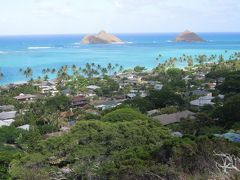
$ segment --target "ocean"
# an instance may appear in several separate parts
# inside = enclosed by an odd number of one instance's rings
[[[149,69],[155,67],[159,63],[170,57],[178,57],[184,54],[191,55],[195,55],[204,54],[208,55],[215,54],[223,54],[227,58],[230,54],[240,51],[240,33],[197,33],[208,42],[201,43],[177,43],[173,41],[178,33],[157,33],[153,34],[115,34],[126,43],[122,44],[94,45],[81,45],[80,42],[84,35],[46,35],[12,36],[0,36],[0,71],[4,73],[4,77],[0,80],[0,84],[4,84],[27,80],[18,69],[22,68],[31,67],[33,70],[33,77],[35,78],[42,75],[42,69],[47,68],[58,68],[64,65],[72,66],[73,64],[83,67],[87,62],[92,63],[99,64],[103,66],[109,63],[122,65],[125,68],[131,68],[137,65],[144,66]],[[159,53],[163,56],[159,62],[155,61]],[[184,64],[178,63],[177,66],[184,66]],[[224,53],[226,49],[228,53]]]

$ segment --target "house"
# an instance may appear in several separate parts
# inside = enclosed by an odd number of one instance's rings
[[[156,84],[154,87],[154,89],[158,91],[162,90],[163,86],[162,84]]]
[[[5,90],[6,91],[10,89],[10,87],[5,85],[6,86],[0,86],[0,90]]]
[[[132,99],[137,96],[136,95],[135,93],[128,93],[126,96],[127,99]]]
[[[98,109],[104,110],[113,108],[118,106],[122,104],[120,103],[123,101],[111,100],[105,100],[107,101],[98,102],[94,104],[94,107]]]
[[[240,142],[240,134],[236,133],[234,133],[228,132],[230,133],[221,134],[223,135],[217,134],[214,135],[217,137],[222,137],[229,140],[229,141],[234,142]]]
[[[213,95],[208,95],[206,96],[200,97],[197,99],[190,102],[191,105],[196,106],[200,106],[201,107],[205,105],[211,105],[215,104],[211,101],[215,98],[211,96]]]
[[[154,86],[159,83],[157,81],[153,81],[151,80],[147,82],[150,86]]]
[[[27,125],[23,125],[16,128],[21,129],[29,131],[30,127],[30,125],[29,124],[25,124]]]
[[[8,112],[4,112],[0,113],[0,120],[4,120],[15,119],[16,113],[18,112],[14,111],[10,111]]]
[[[204,80],[205,78],[205,74],[201,73],[198,73],[195,77],[196,80]]]
[[[46,94],[51,93],[52,95],[56,95],[54,94],[58,93],[57,89],[54,82],[48,81],[42,81],[44,82],[40,82],[42,83],[38,85],[42,92],[42,94]]]
[[[225,95],[219,94],[218,96],[222,101],[225,97]]]
[[[186,82],[190,80],[191,80],[193,79],[188,76],[190,75],[185,76],[182,80],[185,80]]]
[[[132,85],[136,85],[141,84],[142,80],[141,81],[141,77],[133,76],[131,77],[129,77],[126,81],[125,79],[125,83]]]
[[[202,89],[198,89],[194,90],[190,93],[193,95],[200,96],[204,96],[209,94],[211,93],[207,91]]]
[[[0,120],[0,127],[5,126],[9,126],[14,122],[16,121],[13,119],[9,119],[7,120]]]
[[[215,90],[216,86],[216,83],[208,83],[207,85],[211,90]]]
[[[71,92],[72,92],[71,89],[67,88],[69,89],[62,90],[62,94],[68,96],[70,96]]]
[[[194,115],[196,114],[190,111],[187,110],[185,111],[169,114],[164,114],[152,117],[154,118],[152,119],[158,120],[161,124],[166,125],[179,122],[182,121],[180,120],[186,118],[190,118],[194,119],[195,118]]]
[[[177,132],[172,132],[171,135],[175,137],[179,137],[179,138],[183,137],[183,134],[181,132],[175,131]]]
[[[0,127],[5,126],[9,126],[9,124],[7,122],[0,120]]]
[[[97,91],[95,90],[100,89],[100,87],[95,85],[90,85],[86,87],[88,88],[86,89],[93,91]]]
[[[80,95],[73,97],[72,102],[72,106],[82,107],[86,105],[87,105],[87,99],[84,97],[86,96]]]
[[[34,100],[38,97],[36,95],[26,94],[21,93],[19,96],[14,97],[14,99],[18,100],[19,101],[24,102]]]
[[[2,105],[4,106],[0,106],[0,111],[14,111],[15,107],[12,105]]]
[[[148,93],[146,91],[142,90],[138,93],[140,93],[140,97],[144,98],[144,97],[148,96]]]
[[[152,116],[158,113],[159,113],[159,109],[155,109],[153,110],[147,111],[147,115],[149,116]]]

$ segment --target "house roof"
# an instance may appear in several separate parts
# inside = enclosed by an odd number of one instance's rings
[[[87,89],[94,90],[99,89],[101,87],[94,85],[89,85],[88,87],[87,85]]]
[[[215,136],[220,137],[225,137],[223,138],[230,140],[228,141],[236,142],[240,142],[240,134],[236,133],[232,133],[228,132],[230,133],[221,134],[223,135],[215,134]]]
[[[28,94],[21,94],[18,96],[14,97],[15,99],[20,100],[29,99],[38,97],[36,95]]]
[[[193,95],[197,95],[201,96],[202,95],[206,95],[210,93],[211,92],[209,92],[205,90],[198,89],[193,91],[192,92]]]
[[[85,96],[81,95],[80,95],[73,97],[72,102],[74,102],[85,101],[86,100]]]
[[[0,120],[0,127],[5,126],[9,126],[16,120],[12,119],[7,119],[9,120]]]
[[[9,124],[7,122],[0,120],[0,127],[5,126],[9,126]]]
[[[16,111],[10,111],[8,112],[4,112],[0,113],[0,120],[14,119],[16,115]]]
[[[100,102],[95,104],[95,106],[99,107],[108,106],[115,106],[119,104],[120,102],[119,101],[111,100],[110,101],[106,101]]]
[[[134,93],[130,93],[126,95],[128,96],[126,97],[132,98],[136,97],[136,94]]]
[[[204,97],[199,97],[199,98],[190,102],[191,105],[197,106],[212,105],[214,104],[211,100],[215,98],[211,96],[202,96]]]
[[[71,89],[67,88],[69,89],[62,90],[62,93],[65,94],[70,94],[71,93]]]
[[[0,110],[3,111],[8,111],[11,110],[9,111],[14,110],[15,107],[12,105],[2,105],[4,106],[0,106]]]
[[[27,125],[23,125],[18,127],[17,128],[25,130],[29,130],[30,129],[30,125],[29,124],[25,124]]]
[[[164,114],[152,117],[154,118],[152,119],[155,119],[159,121],[164,125],[173,124],[171,123],[181,122],[179,121],[183,118],[194,117],[192,116],[196,114],[190,111],[186,110],[186,111],[179,112],[171,114]]]

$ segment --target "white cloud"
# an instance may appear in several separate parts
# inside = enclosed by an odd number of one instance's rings
[[[114,32],[158,32],[181,31],[188,28],[194,31],[240,31],[240,4],[240,0],[26,0],[22,1],[16,0],[1,1],[0,11],[1,13],[0,22],[4,23],[0,30],[0,34],[9,33],[69,33],[96,32],[102,29]]]

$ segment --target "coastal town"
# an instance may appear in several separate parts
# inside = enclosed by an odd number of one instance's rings
[[[78,67],[74,65],[72,67],[64,66],[56,71],[56,78],[49,80],[45,77],[54,70],[43,70],[43,76],[36,79],[31,78],[33,73],[31,69],[21,70],[28,80],[27,82],[15,83],[0,86],[0,98],[0,130],[5,129],[10,134],[16,131],[21,134],[17,141],[13,139],[6,141],[4,146],[27,148],[26,151],[35,151],[37,144],[40,140],[47,140],[55,137],[60,138],[72,133],[72,129],[81,127],[81,122],[102,121],[106,119],[112,120],[128,118],[147,119],[153,123],[156,123],[169,129],[166,134],[170,133],[171,138],[185,138],[189,136],[194,137],[203,136],[214,137],[230,143],[240,143],[239,118],[239,87],[240,54],[236,53],[231,56],[231,60],[225,61],[223,56],[209,56],[202,55],[194,57],[185,55],[179,58],[170,58],[163,63],[159,63],[154,69],[148,71],[145,67],[137,66],[132,69],[125,69],[121,66],[117,64],[113,65],[109,63],[107,67],[102,67],[93,63],[87,64],[85,68]],[[68,165],[60,168],[61,177],[66,177],[73,173],[72,169]],[[180,69],[175,67],[176,62],[181,62],[186,63],[186,68]],[[54,162],[49,162],[54,166],[60,167],[61,159],[55,158]],[[163,55],[159,55],[156,59],[158,61]]]

